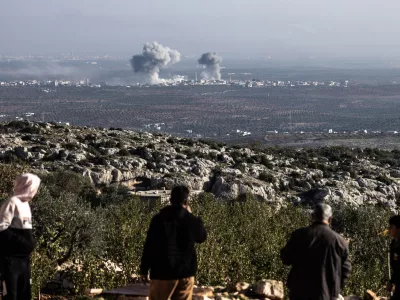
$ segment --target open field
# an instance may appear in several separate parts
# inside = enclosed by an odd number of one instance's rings
[[[372,131],[382,131],[386,140],[385,144],[396,145],[399,139],[397,135],[388,131],[400,131],[400,85],[359,86],[345,88],[331,87],[278,87],[250,89],[226,86],[190,86],[141,88],[111,87],[94,88],[88,87],[59,87],[46,92],[40,87],[0,87],[0,115],[7,115],[0,119],[7,120],[23,117],[26,112],[36,113],[29,119],[60,122],[69,122],[75,125],[85,125],[107,127],[120,127],[140,130],[165,132],[177,135],[214,138],[227,141],[243,139],[238,131],[251,132],[250,140],[266,141],[272,144],[292,144],[297,145],[319,143],[323,140],[328,144],[355,142],[362,140],[375,145],[374,139],[381,140],[382,134],[371,134]],[[329,129],[340,133],[347,132],[348,134],[327,135]],[[349,132],[367,130],[368,134],[351,134]],[[276,130],[280,135],[270,133]],[[299,134],[303,131],[308,134]]]

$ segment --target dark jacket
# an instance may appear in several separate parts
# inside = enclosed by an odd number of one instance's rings
[[[23,229],[9,228],[0,232],[0,257],[29,257],[34,248],[35,244],[32,233],[32,229]]]
[[[400,285],[400,241],[393,240],[391,243],[390,248],[390,256],[391,276],[391,282],[397,285]]]
[[[141,274],[147,274],[150,269],[150,279],[169,280],[185,278],[195,276],[197,271],[197,258],[195,248],[195,243],[203,243],[206,239],[206,232],[201,219],[194,216],[183,207],[169,206],[162,209],[159,214],[153,217],[148,231],[141,262]]]
[[[314,223],[313,225],[296,230],[292,235],[286,246],[281,251],[281,259],[284,264],[292,266],[287,283],[290,293],[291,298],[323,300],[330,300],[338,297],[351,270],[351,265],[348,258],[349,252],[347,242],[327,225],[322,223]]]

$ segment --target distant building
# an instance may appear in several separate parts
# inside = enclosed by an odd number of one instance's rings
[[[168,204],[170,199],[171,190],[146,190],[148,191],[143,191],[131,192],[132,195],[138,196],[141,201],[145,201],[148,202],[151,207],[162,204]],[[194,197],[202,192],[201,190],[191,190],[190,193],[190,200],[193,196]]]
[[[141,201],[145,201],[149,203],[150,206],[160,205],[161,204],[168,203],[171,191],[169,190],[147,190],[149,191],[144,191],[132,192],[132,194],[138,196]]]

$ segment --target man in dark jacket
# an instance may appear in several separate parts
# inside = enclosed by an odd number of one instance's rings
[[[192,299],[192,295],[194,283],[194,277],[197,271],[197,258],[195,248],[195,243],[203,243],[206,239],[206,232],[201,219],[192,215],[188,202],[189,191],[187,187],[183,186],[177,186],[172,189],[170,201],[171,205],[164,208],[152,219],[147,235],[142,257],[140,270],[142,279],[147,280],[149,270],[150,272],[150,292],[149,299],[154,300],[179,299],[180,300]]]
[[[389,292],[393,293],[391,299],[394,300],[400,300],[400,215],[395,215],[397,216],[392,216],[389,220],[389,234],[393,239],[390,246],[390,265],[391,269],[390,280],[388,287]]]
[[[315,208],[312,215],[313,219],[313,225],[299,229],[293,232],[290,239],[287,244],[281,251],[281,259],[284,264],[292,266],[287,283],[289,290],[289,296],[291,300],[303,299],[312,300],[332,300],[338,297],[351,270],[351,265],[348,258],[349,252],[347,242],[338,234],[333,231],[329,226],[332,219],[332,210],[330,206],[325,204],[318,204]]]

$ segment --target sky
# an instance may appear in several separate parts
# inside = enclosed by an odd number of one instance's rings
[[[70,0],[66,1],[52,0],[0,0],[0,54],[17,55],[35,54],[78,53],[130,55],[140,53],[143,43],[154,41],[178,50],[184,55],[195,56],[207,51],[213,51],[226,55],[245,57],[325,57],[329,58],[346,57],[396,57],[400,52],[400,20],[398,16],[400,9],[400,0],[201,0]]]

